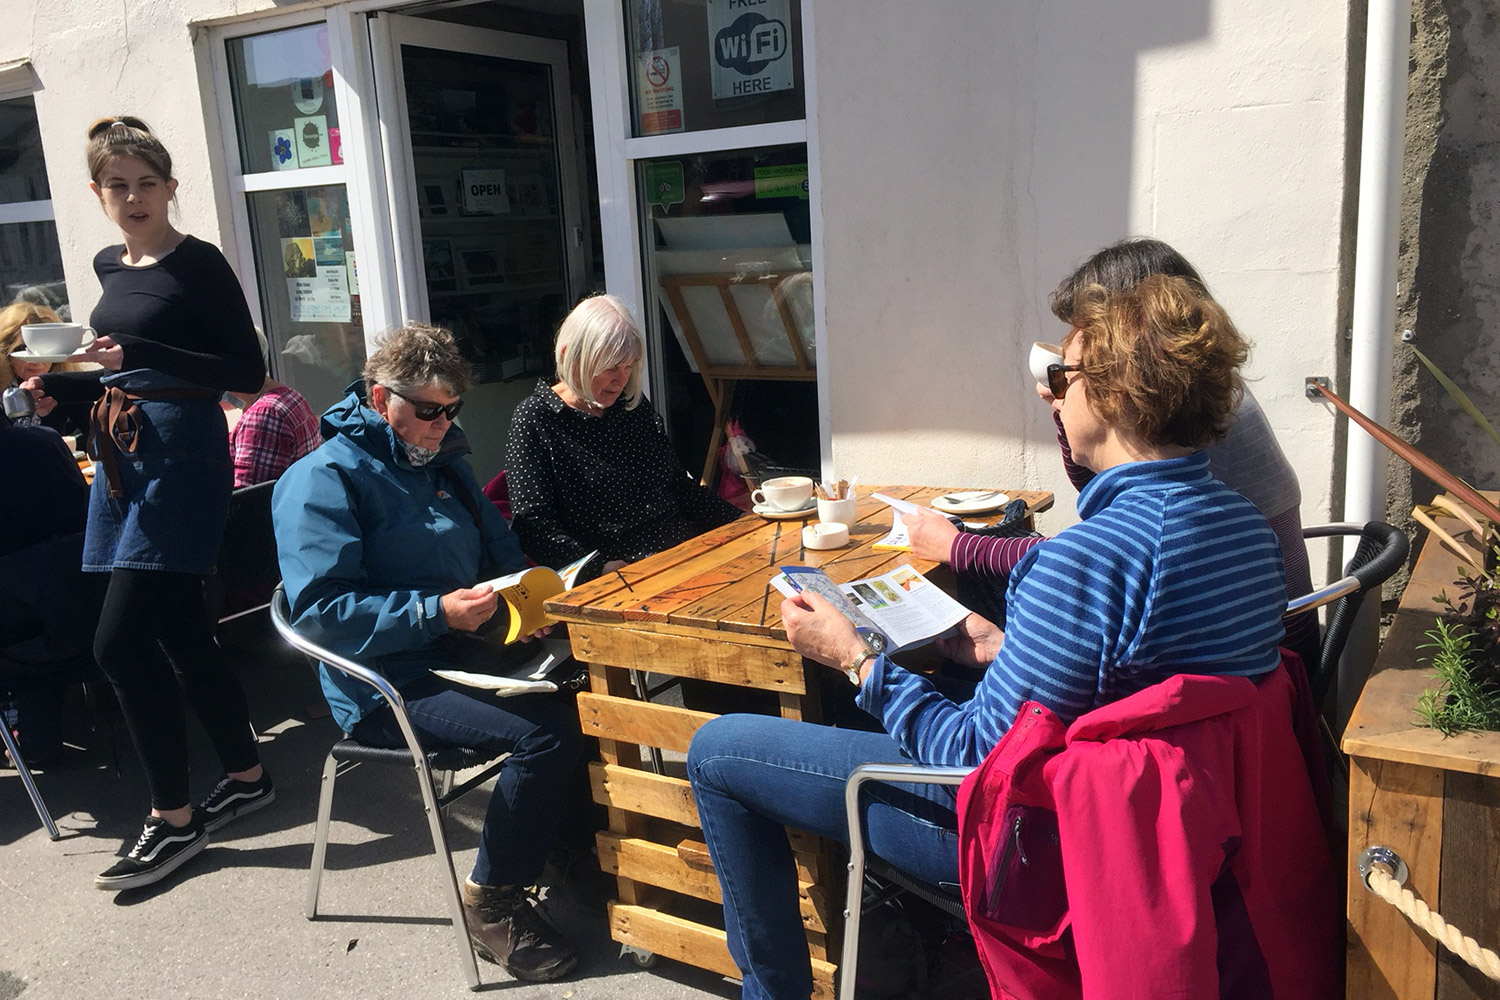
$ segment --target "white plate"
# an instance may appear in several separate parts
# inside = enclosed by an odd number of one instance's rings
[[[787,520],[802,519],[816,513],[817,506],[815,501],[810,501],[806,507],[792,511],[784,511],[766,504],[756,504],[753,508],[754,513],[771,520]]]
[[[78,350],[70,354],[37,354],[24,350],[13,352],[10,356],[26,362],[39,363],[55,363],[66,362],[71,358],[88,350],[92,345],[95,338],[87,334],[82,344]]]
[[[957,491],[931,500],[931,506],[944,513],[960,515],[985,513],[1005,507],[1011,501],[1007,494],[987,490]]]

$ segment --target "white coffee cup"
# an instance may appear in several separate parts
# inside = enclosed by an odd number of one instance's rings
[[[826,524],[837,523],[851,529],[857,520],[857,499],[852,493],[849,497],[837,500],[830,500],[818,499],[817,504],[819,521]]]
[[[766,505],[781,511],[797,511],[805,508],[813,495],[813,479],[801,476],[775,478],[763,481],[760,488],[752,492],[752,500],[757,505]]]
[[[1028,363],[1030,373],[1038,384],[1044,386],[1048,385],[1047,369],[1051,364],[1064,364],[1063,349],[1060,345],[1043,342],[1034,342],[1030,351]]]
[[[37,355],[68,355],[77,351],[83,344],[86,334],[92,335],[94,331],[90,328],[81,324],[63,322],[49,323],[26,324],[21,327],[22,338],[28,351]]]

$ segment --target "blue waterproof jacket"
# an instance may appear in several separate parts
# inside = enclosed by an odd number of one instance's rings
[[[526,562],[505,520],[483,494],[465,457],[471,450],[464,434],[455,424],[444,438],[438,455],[424,467],[412,466],[389,424],[363,401],[362,385],[324,413],[320,424],[325,444],[292,465],[279,479],[273,496],[273,517],[283,579],[297,632],[332,651],[377,670],[398,686],[422,676],[445,659],[434,644],[448,629],[439,601],[443,594],[477,583],[483,571],[497,574],[519,570]],[[324,666],[321,683],[336,722],[346,731],[380,703],[372,688]],[[455,474],[477,505],[491,562],[482,568],[480,530],[445,469]]]

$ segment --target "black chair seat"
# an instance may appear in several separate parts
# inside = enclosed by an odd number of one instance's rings
[[[962,898],[957,890],[952,891],[917,879],[873,854],[866,854],[866,872],[888,882],[930,903],[951,916],[961,921],[967,921]]]
[[[351,738],[345,738],[334,745],[329,753],[338,763],[364,763],[412,766],[412,753],[407,747],[391,748],[369,746]],[[425,755],[429,768],[438,771],[457,771],[485,765],[500,755],[491,752],[467,747],[456,747],[428,750]]]

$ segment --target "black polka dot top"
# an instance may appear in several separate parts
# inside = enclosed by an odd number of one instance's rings
[[[735,519],[742,512],[699,483],[682,466],[667,437],[660,417],[644,397],[634,410],[626,410],[623,397],[597,417],[572,408],[543,380],[515,410],[507,446],[507,479],[515,531],[527,556],[540,564],[558,567],[598,549],[603,559],[591,561],[591,568],[612,560],[635,561]]]

